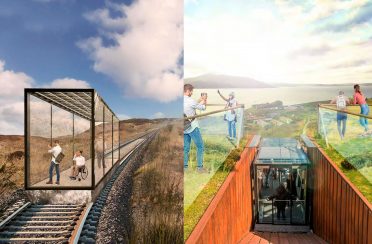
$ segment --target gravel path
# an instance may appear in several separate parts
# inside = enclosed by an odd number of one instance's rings
[[[98,243],[129,243],[129,239],[131,231],[131,199],[133,183],[133,175],[137,169],[141,166],[142,162],[141,158],[143,157],[142,153],[148,148],[148,141],[147,144],[138,151],[136,153],[130,160],[116,180],[110,192],[106,202],[106,205],[102,211],[98,226],[96,241]]]

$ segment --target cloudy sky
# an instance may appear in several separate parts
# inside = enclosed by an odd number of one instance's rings
[[[329,1],[325,0],[311,1],[253,1],[235,0],[231,1],[215,0],[185,0],[185,17],[184,26],[185,30],[184,59],[185,68],[184,72],[185,78],[192,77],[206,73],[212,73],[245,76],[267,82],[325,83],[332,84],[339,83],[372,82],[372,2],[364,0],[342,1]]]
[[[166,117],[178,117],[182,106],[183,38],[183,2],[170,0],[139,0],[135,1],[115,0],[27,0],[2,0],[0,6],[0,134],[23,134],[23,88],[28,87],[90,87],[95,88],[117,115],[122,118],[143,117],[147,118]]]

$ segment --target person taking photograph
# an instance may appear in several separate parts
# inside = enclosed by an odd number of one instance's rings
[[[227,111],[224,117],[227,122],[228,126],[228,137],[230,140],[235,139],[236,141],[236,132],[237,114],[235,110],[236,109],[232,109]],[[223,100],[227,102],[225,108],[232,108],[238,106],[238,103],[235,97],[235,93],[233,92],[230,93],[228,97],[229,98],[224,97],[218,89],[218,93]]]
[[[60,181],[59,160],[57,160],[57,157],[62,153],[62,149],[60,145],[58,140],[55,140],[54,142],[54,146],[48,145],[49,150],[48,151],[52,156],[52,157],[49,170],[49,181],[45,183],[48,184],[53,184],[53,182],[52,180],[54,168],[56,169],[56,184],[59,185]]]
[[[192,119],[185,119],[184,138],[184,169],[187,170],[188,168],[189,155],[190,151],[191,141],[195,143],[197,150],[197,171],[200,173],[204,173],[209,172],[203,167],[204,145],[198,122],[196,118]],[[201,97],[197,103],[192,97],[194,87],[190,84],[184,84],[184,117],[190,117],[196,115],[196,110],[205,110],[206,108],[207,98],[206,94]]]

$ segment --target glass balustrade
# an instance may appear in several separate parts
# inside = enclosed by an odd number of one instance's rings
[[[370,182],[372,182],[372,161],[370,160],[372,157],[372,134],[369,129],[366,133],[366,123],[370,124],[372,121],[370,116],[365,117],[359,116],[360,110],[359,106],[348,106],[346,112],[336,111],[336,107],[331,105],[323,105],[319,107],[319,118],[318,127],[319,133],[325,141],[328,146],[330,146],[338,152],[344,159],[341,165],[347,169],[354,169],[358,171]],[[372,129],[372,125],[368,126]]]

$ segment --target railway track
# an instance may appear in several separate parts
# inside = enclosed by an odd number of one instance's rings
[[[151,141],[158,131],[158,129],[140,137],[146,139],[131,151],[122,161],[112,177],[100,194],[98,198],[94,203],[85,204],[33,204],[29,202],[16,205],[12,213],[0,223],[0,244],[5,243],[95,243],[95,238],[98,225],[98,221],[108,195],[116,179],[127,163],[137,150],[147,142]]]
[[[81,217],[86,208],[85,204],[80,205],[70,204],[45,204],[47,205],[32,204],[29,202],[21,207],[5,220],[3,221],[0,232],[0,243],[6,243],[17,242],[21,243],[44,242],[68,243],[70,238],[73,234],[76,225],[81,221]]]

